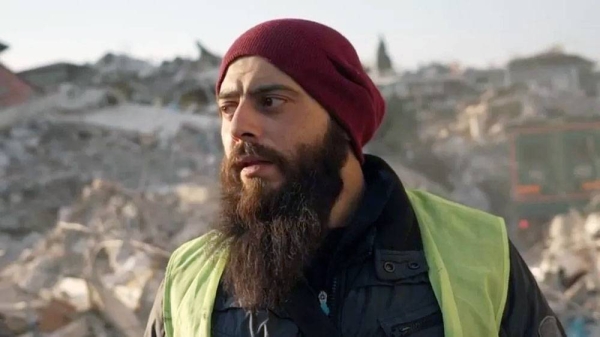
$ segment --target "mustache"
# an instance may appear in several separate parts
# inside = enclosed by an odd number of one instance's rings
[[[283,170],[287,169],[288,162],[285,156],[276,150],[261,144],[248,142],[241,142],[234,147],[227,161],[229,169],[232,169],[236,171],[240,171],[243,165],[241,164],[245,156],[246,157],[252,157],[269,162],[277,166]]]

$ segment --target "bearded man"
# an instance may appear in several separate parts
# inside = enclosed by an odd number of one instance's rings
[[[179,247],[171,257],[146,330],[147,337],[248,336],[565,336],[562,328],[521,257],[507,238],[504,222],[497,217],[446,201],[427,193],[405,189],[392,169],[382,159],[362,153],[362,147],[369,141],[381,123],[385,108],[383,97],[363,69],[352,44],[336,30],[318,23],[299,19],[279,19],[259,24],[238,37],[224,57],[216,87],[225,155],[221,172],[222,198],[220,217],[210,232]]]

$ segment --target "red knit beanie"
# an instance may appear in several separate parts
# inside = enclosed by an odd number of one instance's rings
[[[246,56],[261,56],[292,78],[310,95],[326,109],[342,126],[352,138],[352,145],[359,160],[363,161],[362,147],[370,140],[382,121],[385,109],[385,103],[379,91],[365,71],[353,46],[343,35],[331,28],[315,22],[299,19],[279,19],[262,23],[248,30],[235,41],[223,58],[216,88],[218,94],[229,65],[237,59]]]

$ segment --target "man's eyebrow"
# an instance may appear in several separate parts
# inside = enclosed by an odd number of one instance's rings
[[[261,85],[249,90],[249,94],[253,96],[280,91],[284,91],[289,93],[293,95],[299,95],[299,92],[291,87],[281,84],[267,84],[265,85]],[[232,90],[226,90],[221,92],[217,95],[217,99],[222,100],[227,99],[238,98],[240,95],[240,91],[236,89]]]
[[[256,96],[257,95],[275,92],[278,91],[285,91],[289,93],[294,95],[298,95],[299,93],[298,91],[288,86],[281,84],[268,84],[264,85],[258,86],[257,87],[250,90],[249,91],[250,95]]]
[[[221,91],[217,96],[217,98],[218,100],[229,99],[235,98],[240,96],[240,94],[238,90],[231,90],[227,91]]]

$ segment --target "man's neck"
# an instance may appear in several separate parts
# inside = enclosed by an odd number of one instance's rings
[[[353,154],[349,154],[348,159],[341,171],[341,175],[344,186],[338,198],[331,211],[330,216],[329,228],[340,228],[346,226],[361,201],[365,186],[364,177],[360,163]]]

